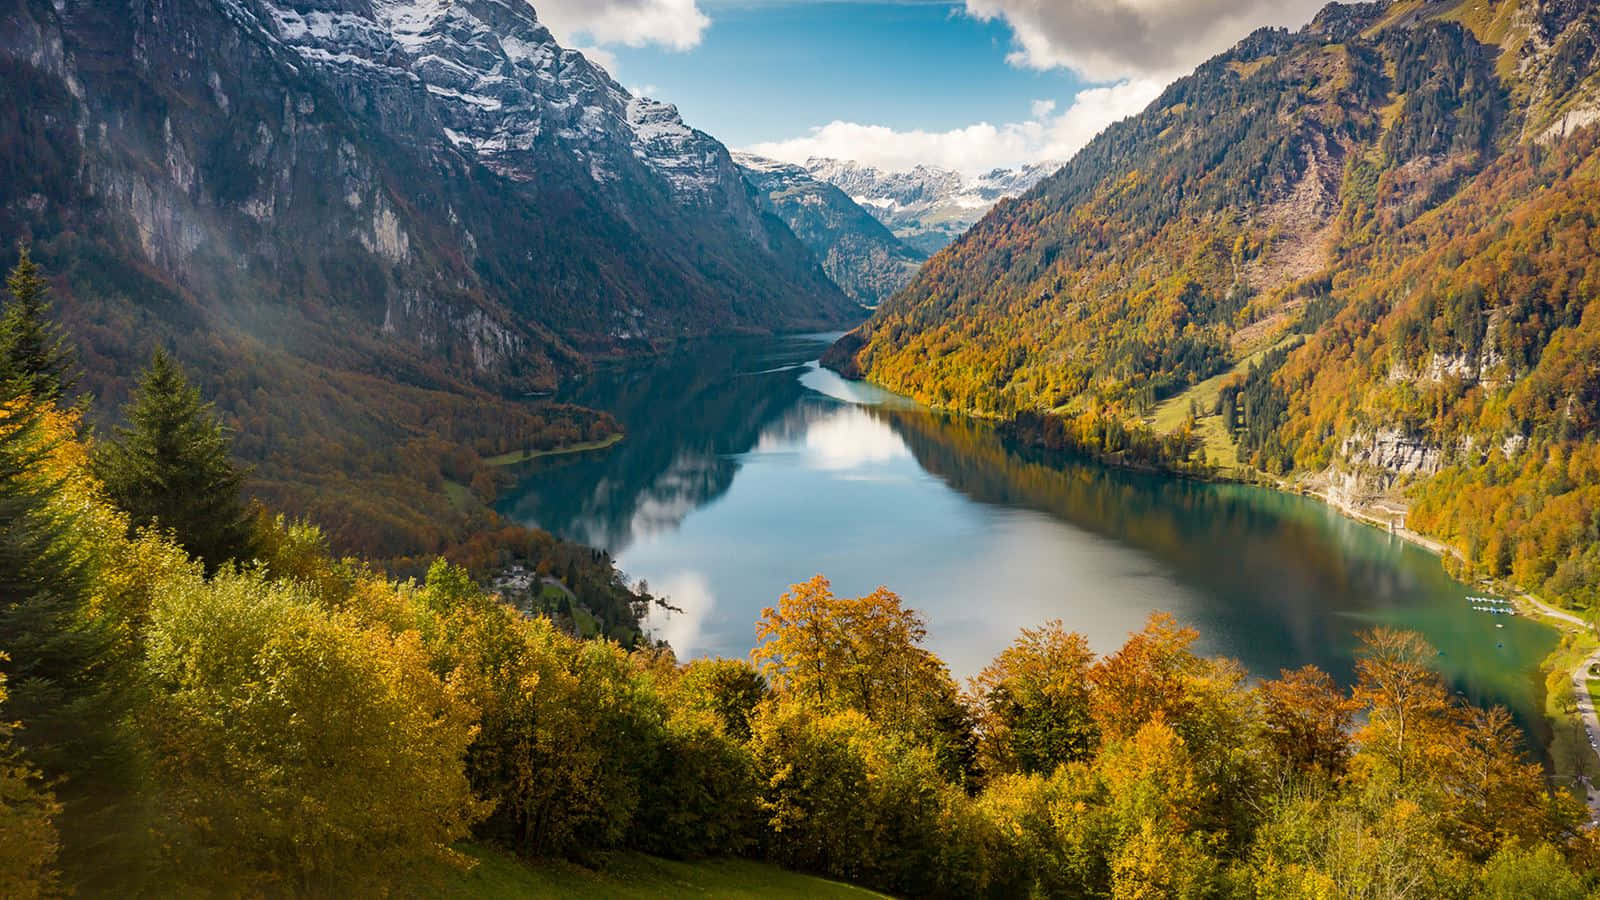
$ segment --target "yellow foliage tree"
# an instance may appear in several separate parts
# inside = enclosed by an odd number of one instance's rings
[[[59,807],[50,792],[42,785],[39,773],[23,759],[10,740],[15,726],[0,720],[0,896],[22,900],[51,896],[56,893],[57,877],[54,867],[59,848],[54,823]],[[3,714],[6,693],[4,676],[0,674],[0,714]]]
[[[162,591],[150,617],[149,672],[155,694],[144,723],[154,746],[165,804],[174,818],[170,840],[181,872],[202,878],[223,877],[236,890],[281,890],[304,894],[388,883],[400,872],[437,861],[457,861],[451,847],[485,811],[470,791],[461,763],[475,732],[474,712],[453,686],[435,677],[417,631],[393,633],[320,608],[299,584],[269,581],[258,575],[224,573],[208,583],[195,568]]]

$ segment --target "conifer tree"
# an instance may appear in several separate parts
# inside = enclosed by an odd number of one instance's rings
[[[49,314],[49,287],[25,245],[20,251],[20,259],[7,278],[9,298],[0,314],[0,398],[28,395],[42,403],[58,403],[74,386],[76,379],[71,354],[59,329],[51,320]]]
[[[77,616],[89,588],[82,556],[70,538],[75,521],[51,500],[59,486],[38,475],[51,446],[42,433],[40,409],[33,403],[14,401],[0,410],[0,644],[11,657],[5,666],[12,693],[5,717],[23,722],[22,740],[27,746],[49,741],[51,728],[35,720],[39,716],[62,711],[67,692],[94,656]]]
[[[86,528],[73,504],[61,502],[64,481],[47,474],[57,438],[46,422],[46,409],[29,399],[0,405],[0,647],[5,649],[0,663],[9,696],[0,712],[0,722],[19,725],[11,737],[29,765],[40,768],[64,805],[63,833],[75,847],[83,847],[84,836],[104,831],[95,825],[111,814],[130,762],[120,718],[127,701],[119,693],[126,680],[119,675],[114,632],[90,610],[92,548],[85,544]],[[0,769],[9,764],[0,754]]]
[[[224,427],[176,362],[159,348],[141,378],[136,396],[125,412],[130,425],[117,429],[117,438],[103,446],[96,459],[96,467],[110,497],[130,515],[135,528],[155,525],[171,533],[188,552],[204,562],[208,575],[229,561],[249,559],[252,551],[250,512],[240,492],[244,475],[230,460],[231,442]]]

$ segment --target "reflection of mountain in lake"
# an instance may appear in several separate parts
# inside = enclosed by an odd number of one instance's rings
[[[1309,500],[1241,486],[1217,485],[1114,470],[1008,446],[988,424],[935,413],[807,364],[823,346],[813,339],[764,340],[698,346],[646,366],[607,372],[579,387],[569,399],[616,414],[627,430],[626,440],[606,452],[534,464],[504,508],[512,517],[612,550],[625,570],[682,603],[686,615],[658,624],[683,652],[743,655],[752,644],[754,620],[792,583],[824,572],[842,594],[859,594],[885,583],[928,616],[930,645],[964,676],[977,672],[1022,629],[1059,617],[1103,652],[1113,648],[1153,610],[1169,610],[1200,631],[1203,652],[1235,656],[1257,676],[1312,663],[1349,682],[1358,630],[1380,624],[1419,630],[1442,651],[1438,666],[1468,697],[1511,705],[1525,727],[1538,728],[1541,696],[1531,668],[1551,647],[1554,632],[1521,619],[1495,624],[1465,607],[1463,587],[1446,577],[1435,558]]]
[[[702,343],[661,360],[601,373],[571,393],[572,402],[610,410],[624,426],[626,439],[605,453],[553,458],[530,465],[522,483],[502,501],[501,512],[516,520],[533,523],[568,538],[619,554],[635,538],[675,527],[687,514],[717,498],[730,487],[738,465],[733,456],[749,451],[775,419],[792,410],[805,392],[791,367],[816,354],[808,341],[791,353],[773,355],[773,341]]]
[[[1442,570],[1430,579],[1428,566],[1394,566],[1394,554],[1408,552],[1366,529],[1299,498],[1113,469],[1010,446],[989,426],[966,419],[920,411],[873,408],[870,412],[895,428],[922,468],[975,501],[1000,507],[1033,509],[1161,559],[1206,597],[1210,639],[1257,630],[1245,626],[1269,618],[1277,622],[1285,643],[1267,651],[1289,665],[1313,661],[1347,679],[1351,664],[1348,627],[1336,620],[1405,606],[1408,601],[1449,587]]]

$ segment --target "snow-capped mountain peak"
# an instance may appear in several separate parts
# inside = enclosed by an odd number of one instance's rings
[[[445,125],[437,139],[473,156],[496,173],[516,180],[532,177],[541,145],[554,142],[586,163],[590,176],[598,185],[618,181],[617,158],[632,158],[658,177],[676,200],[686,205],[715,206],[737,201],[738,177],[721,143],[687,126],[672,105],[635,97],[580,52],[562,48],[539,20],[533,7],[521,0],[370,0],[370,5],[359,0],[256,0],[273,35],[309,65],[369,85],[375,76],[394,89],[423,89]]]
[[[1021,195],[1061,166],[1057,162],[1046,162],[1009,169],[1000,167],[970,179],[955,171],[922,164],[906,171],[889,171],[847,160],[812,158],[803,167],[814,177],[837,186],[909,244],[929,254],[951,242],[979,219],[1002,198]]]

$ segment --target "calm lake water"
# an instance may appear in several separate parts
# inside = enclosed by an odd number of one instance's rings
[[[607,451],[531,463],[501,509],[515,519],[612,552],[623,570],[685,610],[653,623],[681,655],[744,656],[754,642],[754,621],[793,583],[823,572],[839,593],[854,596],[885,584],[926,615],[930,645],[961,679],[978,671],[1023,628],[1058,618],[1108,653],[1157,609],[1199,629],[1204,652],[1235,657],[1262,677],[1312,662],[1348,682],[1357,630],[1382,624],[1419,630],[1440,650],[1439,669],[1468,697],[1509,705],[1525,725],[1541,726],[1536,665],[1556,644],[1556,632],[1532,622],[1469,611],[1466,588],[1446,576],[1435,556],[1311,501],[1245,486],[1217,485],[1119,471],[1009,446],[988,425],[930,411],[870,386],[845,381],[814,364],[828,338],[805,336],[704,344],[671,357],[594,376],[563,398],[613,412],[626,428],[626,440]]]

